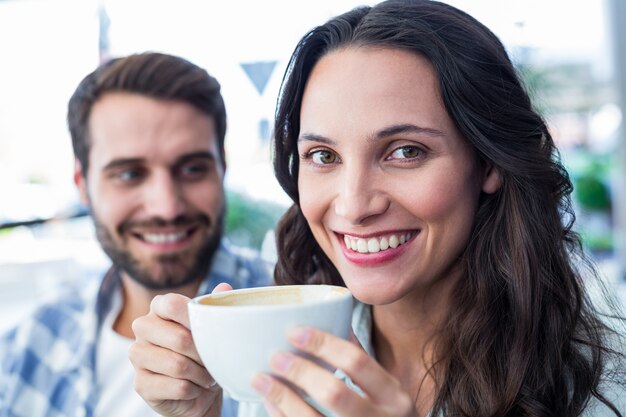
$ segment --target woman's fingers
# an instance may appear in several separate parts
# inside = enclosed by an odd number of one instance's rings
[[[364,400],[355,392],[346,386],[346,384],[318,364],[310,360],[294,354],[281,352],[274,355],[271,359],[271,367],[274,372],[292,383],[304,391],[323,407],[330,409],[335,413],[341,416],[354,416],[367,415]],[[301,397],[282,383],[273,384],[275,390],[269,391],[270,395],[268,399],[287,415],[300,415],[301,411],[297,413]]]
[[[360,342],[356,336],[352,329],[351,328],[349,335],[348,340],[355,345],[360,347],[362,350],[363,348]]]
[[[390,402],[401,402],[403,407],[411,404],[404,404],[406,396],[397,380],[393,377],[379,364],[363,350],[360,346],[327,333],[310,328],[296,328],[291,330],[288,337],[291,343],[299,349],[320,359],[333,367],[341,370],[350,377],[352,381],[362,389],[372,402],[379,404],[384,404]]]
[[[281,412],[277,407],[268,400],[264,400],[263,404],[270,417],[286,417],[286,415]]]
[[[322,415],[311,406],[299,395],[295,392],[283,382],[266,374],[259,374],[252,378],[252,385],[264,398],[265,407],[271,417],[293,416],[304,417],[319,417]]]

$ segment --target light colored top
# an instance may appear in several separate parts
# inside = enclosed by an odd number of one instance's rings
[[[147,404],[135,390],[129,390],[134,384],[135,371],[128,357],[128,351],[134,340],[116,333],[112,328],[122,306],[122,295],[120,291],[116,291],[113,297],[111,309],[106,315],[96,349],[96,385],[99,393],[94,412],[95,417],[159,417]]]

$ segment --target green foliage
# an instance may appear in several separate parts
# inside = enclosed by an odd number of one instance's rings
[[[582,210],[594,212],[610,212],[612,208],[612,197],[608,184],[611,173],[615,166],[613,155],[603,155],[584,150],[569,153],[570,159],[567,169],[570,173],[574,187],[573,194],[574,200]]]
[[[569,149],[566,156],[567,165],[574,187],[572,196],[577,212],[576,228],[579,233],[586,248],[594,253],[611,252],[614,248],[614,233],[612,221],[612,197],[608,183],[616,166],[615,155],[595,153],[583,148]]]
[[[610,252],[614,250],[613,236],[609,233],[593,233],[590,231],[585,231],[580,234],[582,240],[585,247],[589,250],[595,253]]]
[[[574,184],[574,195],[576,200],[583,209],[591,211],[609,211],[611,208],[611,198],[608,188],[599,176],[591,174],[585,174],[575,179]]]
[[[259,249],[267,232],[274,229],[277,222],[286,209],[286,207],[268,202],[255,200],[240,193],[231,191],[227,191],[226,195],[227,205],[227,214],[225,224],[225,234],[235,244]]]

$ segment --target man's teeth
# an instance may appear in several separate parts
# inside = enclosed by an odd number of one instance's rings
[[[187,232],[180,232],[176,233],[146,233],[142,235],[143,239],[147,242],[156,244],[171,243],[181,240],[187,236]]]
[[[372,237],[366,239],[344,235],[344,241],[347,248],[360,253],[374,253],[392,248],[396,248],[412,238],[417,232],[409,232],[402,234],[393,234],[377,238]]]

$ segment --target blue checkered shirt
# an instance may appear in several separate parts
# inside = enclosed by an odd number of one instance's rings
[[[116,291],[121,291],[120,277],[115,268],[111,268],[103,278],[91,279],[79,288],[68,289],[54,299],[40,306],[33,314],[0,338],[0,417],[93,417],[98,395],[96,384],[96,345],[101,326]],[[210,272],[201,285],[199,294],[209,293],[219,282],[226,282],[236,288],[270,285],[272,266],[251,252],[238,249],[223,242],[213,260]],[[237,413],[237,403],[225,397],[222,417],[234,417]]]

